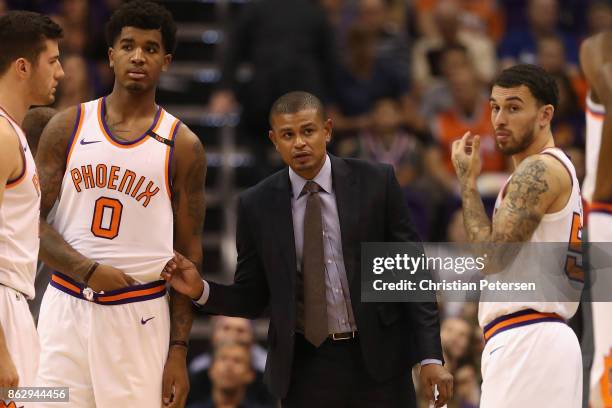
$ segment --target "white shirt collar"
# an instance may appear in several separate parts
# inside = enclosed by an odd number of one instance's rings
[[[318,174],[314,177],[313,181],[317,183],[326,193],[331,193],[332,189],[332,175],[331,162],[328,155],[326,155],[324,164]],[[298,198],[308,180],[305,179],[299,175],[289,166],[289,175],[294,199]]]

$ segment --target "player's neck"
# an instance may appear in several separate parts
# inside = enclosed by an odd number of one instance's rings
[[[21,89],[20,85],[15,83],[12,78],[7,78],[5,75],[0,81],[0,101],[0,106],[20,127],[22,124],[25,116],[30,106],[29,102],[25,96],[25,89]]]
[[[135,93],[129,92],[124,89],[117,87],[115,87],[111,93],[106,97],[106,112],[112,112],[113,116],[119,116],[124,120],[132,118],[139,118],[149,116],[154,116],[157,111],[157,107],[155,103],[155,92],[154,88],[151,92]]]
[[[533,142],[528,148],[523,151],[512,156],[515,170],[521,163],[524,160],[528,157],[533,155],[538,154],[545,149],[550,148],[555,146],[553,137],[551,132],[548,130],[542,134],[535,137]]]

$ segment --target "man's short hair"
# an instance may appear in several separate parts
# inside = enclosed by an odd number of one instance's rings
[[[11,63],[20,58],[25,58],[36,67],[39,55],[46,49],[45,40],[59,40],[62,36],[62,28],[47,16],[38,13],[27,11],[11,11],[0,18],[0,75],[4,74],[8,69]]]
[[[558,104],[559,92],[556,82],[553,76],[548,73],[542,68],[538,66],[530,64],[519,64],[504,70],[500,74],[494,81],[493,86],[498,86],[504,88],[511,88],[518,87],[522,85],[526,86],[540,105],[545,105],[550,104],[556,109]]]
[[[162,42],[166,53],[173,54],[176,47],[176,35],[177,27],[172,15],[166,8],[156,2],[145,0],[135,0],[122,4],[112,15],[106,26],[106,39],[108,47],[112,47],[119,36],[124,27],[132,27],[147,30],[161,30]]]
[[[304,91],[294,91],[285,94],[278,98],[273,104],[270,110],[269,119],[270,126],[272,127],[272,119],[274,115],[283,114],[293,114],[304,110],[315,109],[319,114],[323,120],[325,119],[324,108],[322,103],[319,98],[312,94]]]

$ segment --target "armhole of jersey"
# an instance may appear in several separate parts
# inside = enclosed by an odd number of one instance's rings
[[[167,146],[165,165],[166,188],[167,190],[168,196],[172,201],[172,178],[171,169],[173,152],[175,144],[174,142],[171,146]],[[171,128],[169,134],[169,140],[174,141],[179,128],[181,124],[180,120],[176,119]]]
[[[7,180],[5,187],[7,189],[13,188],[20,184],[25,177],[26,172],[27,168],[27,163],[25,154],[23,149],[23,145],[20,137],[18,132],[12,122],[8,118],[6,120],[13,130],[17,139],[19,144],[19,148],[22,160],[23,165],[21,173],[15,178],[11,180]]]
[[[71,135],[69,139],[69,142],[66,149],[66,167],[68,167],[71,155],[74,149],[75,144],[78,139],[78,136],[82,127],[85,109],[84,103],[77,106],[77,113],[74,127]]]
[[[564,213],[568,209],[571,199],[573,191],[574,185],[574,178],[570,170],[563,160],[562,160],[550,151],[544,151],[539,154],[550,156],[554,158],[559,162],[560,162],[568,174],[570,178],[571,184],[570,196],[568,197],[566,202],[562,209],[553,213],[546,213],[543,217],[550,216],[555,216]]]

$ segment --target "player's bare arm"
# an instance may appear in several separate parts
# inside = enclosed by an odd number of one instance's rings
[[[612,57],[608,50],[612,40],[612,33],[606,32],[589,38],[583,42],[580,51],[580,58],[582,69],[591,89],[591,97],[594,102],[602,104],[608,114],[604,116],[601,143],[599,154],[595,188],[593,195],[593,201],[600,202],[612,202],[612,185],[609,181],[612,177],[612,167],[608,165],[612,157],[612,116],[608,113],[612,111]]]
[[[20,144],[17,135],[7,120],[0,118],[0,144],[2,148],[0,151],[0,207],[2,204],[5,187],[8,181],[15,179],[19,176],[23,168],[23,160],[20,153]]]
[[[93,271],[87,285],[97,291],[118,289],[133,284],[134,280],[119,270],[107,265],[95,265],[95,261],[87,258],[70,246],[64,239],[46,220],[58,197],[66,167],[66,153],[68,145],[75,123],[77,111],[76,107],[72,107],[54,116],[42,132],[35,160],[39,176],[41,188],[40,250],[39,257],[46,265],[69,276],[78,281],[83,282],[88,273]]]
[[[175,139],[175,148],[171,165],[173,185],[173,211],[175,222],[175,248],[189,258],[201,272],[202,254],[202,235],[205,213],[205,200],[204,187],[206,172],[206,159],[204,149],[197,136],[182,124]],[[180,342],[187,342],[192,323],[192,303],[189,297],[172,290],[170,303],[171,311],[171,345],[163,376],[163,400],[166,405],[181,407],[185,403],[189,388],[186,367],[186,348],[182,346]],[[174,386],[174,395],[171,394]]]
[[[506,193],[498,210],[493,217],[491,241],[495,243],[516,242],[525,242],[529,240],[545,214],[559,211],[563,208],[570,195],[572,186],[570,176],[558,159],[545,155],[535,155],[526,159],[520,164],[506,188]]]
[[[465,228],[470,242],[484,245],[488,251],[496,251],[496,256],[491,256],[485,272],[491,274],[500,271],[506,263],[511,261],[520,247],[516,246],[504,247],[503,254],[499,251],[501,247],[495,244],[525,242],[529,240],[545,214],[555,212],[563,208],[571,192],[571,180],[569,174],[557,159],[546,155],[534,155],[521,162],[505,189],[505,195],[491,222],[487,215],[475,182],[480,172],[479,143],[478,135],[471,140],[467,133],[462,139],[455,142],[453,146],[453,160],[460,183],[463,203],[463,212]]]
[[[457,175],[460,182],[463,205],[463,215],[465,228],[469,241],[473,243],[479,243],[490,242],[492,227],[491,221],[486,214],[482,200],[478,191],[476,182],[482,166],[479,154],[480,139],[478,135],[472,137],[471,133],[467,132],[461,139],[454,142],[452,146],[452,160]]]
[[[4,147],[0,151],[0,205],[1,207],[4,192],[7,181],[14,179],[19,176],[23,165],[20,153],[20,145],[16,134],[8,122],[4,119],[0,119],[0,145]],[[15,367],[8,350],[2,326],[0,324],[0,387],[13,387],[18,385],[18,375]]]

